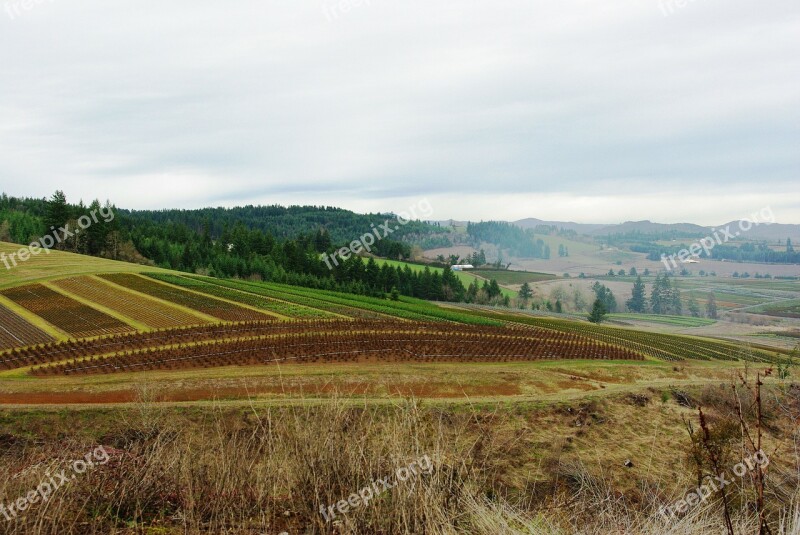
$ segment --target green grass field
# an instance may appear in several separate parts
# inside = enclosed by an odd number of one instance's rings
[[[403,268],[407,266],[413,271],[417,272],[425,270],[425,265],[416,264],[387,259],[375,259],[376,263],[380,266],[387,264],[393,267],[399,267]],[[464,271],[454,271],[457,278],[463,283],[465,287],[469,286],[473,281],[477,281],[479,285],[482,285],[484,279],[479,276],[473,271],[466,272]],[[502,293],[512,298],[518,294],[513,290],[502,286],[503,283],[498,280],[498,284],[500,284]],[[429,266],[430,271],[442,274],[444,268]]]
[[[24,262],[18,261],[16,267],[9,261],[10,269],[6,269],[4,264],[0,263],[0,289],[7,288],[30,282],[38,282],[71,276],[113,272],[136,272],[151,271],[170,272],[156,267],[116,261],[60,251],[53,251],[49,253],[41,252]],[[22,246],[4,242],[0,242],[0,253],[10,254],[18,252]]]

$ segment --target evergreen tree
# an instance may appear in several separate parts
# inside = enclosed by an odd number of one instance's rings
[[[528,282],[524,282],[521,287],[518,294],[521,299],[526,302],[530,299],[533,295],[532,291]]]
[[[654,314],[667,314],[672,306],[672,287],[668,277],[665,273],[664,275],[657,275],[657,276],[652,288],[650,301],[651,309]]]
[[[589,313],[588,319],[590,322],[598,324],[602,322],[605,318],[607,311],[601,299],[597,298],[594,303],[590,315]]]
[[[490,298],[493,298],[501,296],[502,292],[496,279],[492,279],[489,285],[488,292]]]
[[[645,293],[645,285],[639,275],[633,285],[632,296],[626,303],[627,308],[632,312],[643,313],[646,311],[647,303]]]
[[[616,310],[617,306],[616,300],[611,290],[598,282],[595,282],[592,287],[597,299],[601,300],[606,311],[607,312],[612,312]]]
[[[70,209],[67,204],[66,197],[63,191],[57,190],[53,195],[47,205],[47,210],[44,223],[46,227],[45,234],[53,234],[53,229],[57,230],[65,224],[70,218]]]

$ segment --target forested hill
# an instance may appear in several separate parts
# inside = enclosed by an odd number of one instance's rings
[[[243,207],[225,208],[208,208],[184,210],[175,209],[155,210],[117,210],[124,220],[133,225],[148,223],[163,225],[183,225],[197,232],[207,229],[212,236],[220,236],[240,224],[249,230],[258,230],[269,234],[278,239],[294,239],[301,235],[315,232],[324,228],[334,243],[347,243],[388,219],[394,219],[394,214],[358,214],[342,208],[317,206],[293,206],[285,207],[277,205],[263,206],[248,205]],[[416,219],[399,226],[391,235],[392,240],[401,240],[425,248],[449,246],[448,231],[436,223],[429,223]]]
[[[28,199],[0,196],[0,241],[28,244],[50,234],[61,238],[45,247],[127,261],[150,263],[166,268],[221,277],[250,278],[367,295],[400,294],[427,299],[458,301],[478,294],[477,286],[468,291],[447,267],[440,273],[426,269],[419,271],[386,265],[379,267],[374,260],[363,261],[359,256],[346,254],[330,265],[323,259],[365,235],[382,235],[371,244],[371,252],[378,256],[399,259],[409,258],[412,245],[424,246],[424,240],[439,240],[441,244],[449,244],[448,230],[420,221],[401,221],[388,214],[361,215],[335,208],[303,207],[252,207],[187,210],[138,211],[121,209],[94,201],[88,205],[68,203],[63,192],[57,191],[51,199]],[[97,222],[86,227],[84,232],[65,233],[49,229],[76,229],[81,220],[90,221],[93,212]],[[503,297],[486,286],[487,299]]]
[[[129,229],[143,225],[158,225],[164,227],[184,227],[195,233],[207,232],[214,238],[221,237],[238,226],[267,233],[277,239],[292,239],[324,229],[334,244],[347,243],[393,216],[393,214],[360,214],[336,207],[310,206],[258,206],[248,205],[243,207],[223,208],[136,210],[114,207],[120,227]],[[10,197],[4,193],[0,198],[0,224],[6,223],[2,230],[7,241],[22,243],[38,237],[45,232],[44,220],[48,209],[48,199]],[[450,246],[449,231],[436,223],[428,223],[415,218],[392,232],[391,239],[419,246],[424,249]],[[78,212],[82,204],[70,204]]]

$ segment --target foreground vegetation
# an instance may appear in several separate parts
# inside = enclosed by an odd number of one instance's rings
[[[719,494],[672,519],[658,512],[697,486],[695,458],[684,421],[692,421],[698,430],[696,404],[702,404],[707,424],[728,468],[745,457],[729,387],[722,385],[657,394],[653,391],[566,402],[551,406],[468,402],[447,406],[408,398],[392,404],[354,405],[335,397],[320,404],[281,406],[259,405],[170,408],[153,402],[153,393],[144,386],[132,407],[75,411],[0,411],[0,435],[5,446],[0,454],[0,494],[5,504],[35,488],[50,474],[69,469],[69,463],[102,446],[110,459],[52,494],[48,502],[36,504],[0,525],[0,532],[9,534],[258,533],[325,533],[604,534],[618,532],[653,535],[721,533],[723,511]],[[800,529],[795,502],[799,478],[798,437],[792,425],[799,402],[797,385],[775,385],[765,392],[763,408],[771,423],[764,433],[764,447],[771,454],[764,493],[764,512],[773,533],[795,535]],[[735,533],[754,533],[758,522],[753,507],[757,498],[751,481],[743,478],[726,493]],[[376,493],[373,500],[330,518],[329,507],[385,477],[398,484]],[[399,470],[426,456],[432,469],[398,480]],[[753,400],[742,391],[740,401],[747,408]]]

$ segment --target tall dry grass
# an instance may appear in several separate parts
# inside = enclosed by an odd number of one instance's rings
[[[12,521],[0,517],[0,533],[34,535],[159,533],[214,534],[220,533],[463,534],[719,534],[721,519],[714,501],[698,506],[678,521],[666,522],[657,512],[657,506],[667,503],[663,490],[655,488],[634,501],[614,488],[598,469],[569,458],[554,463],[546,480],[532,484],[523,467],[532,453],[512,424],[515,416],[508,411],[422,406],[413,399],[386,405],[357,405],[342,399],[284,407],[251,406],[245,410],[216,405],[202,409],[168,409],[147,400],[132,409],[107,413],[102,425],[75,412],[73,422],[57,433],[58,440],[11,436],[0,437],[0,500],[6,503],[35,489],[46,473],[61,470],[67,460],[81,457],[100,443],[111,453],[110,462],[76,478],[70,485],[55,492],[47,503],[36,504]],[[433,461],[433,472],[413,477],[365,505],[327,522],[319,508],[340,501],[377,479],[387,476],[425,455]],[[776,532],[785,535],[800,535],[800,497],[794,487],[794,499],[774,507]],[[735,512],[737,532],[752,533],[758,521],[745,506]],[[91,425],[104,429],[102,436],[91,438],[77,431]]]

